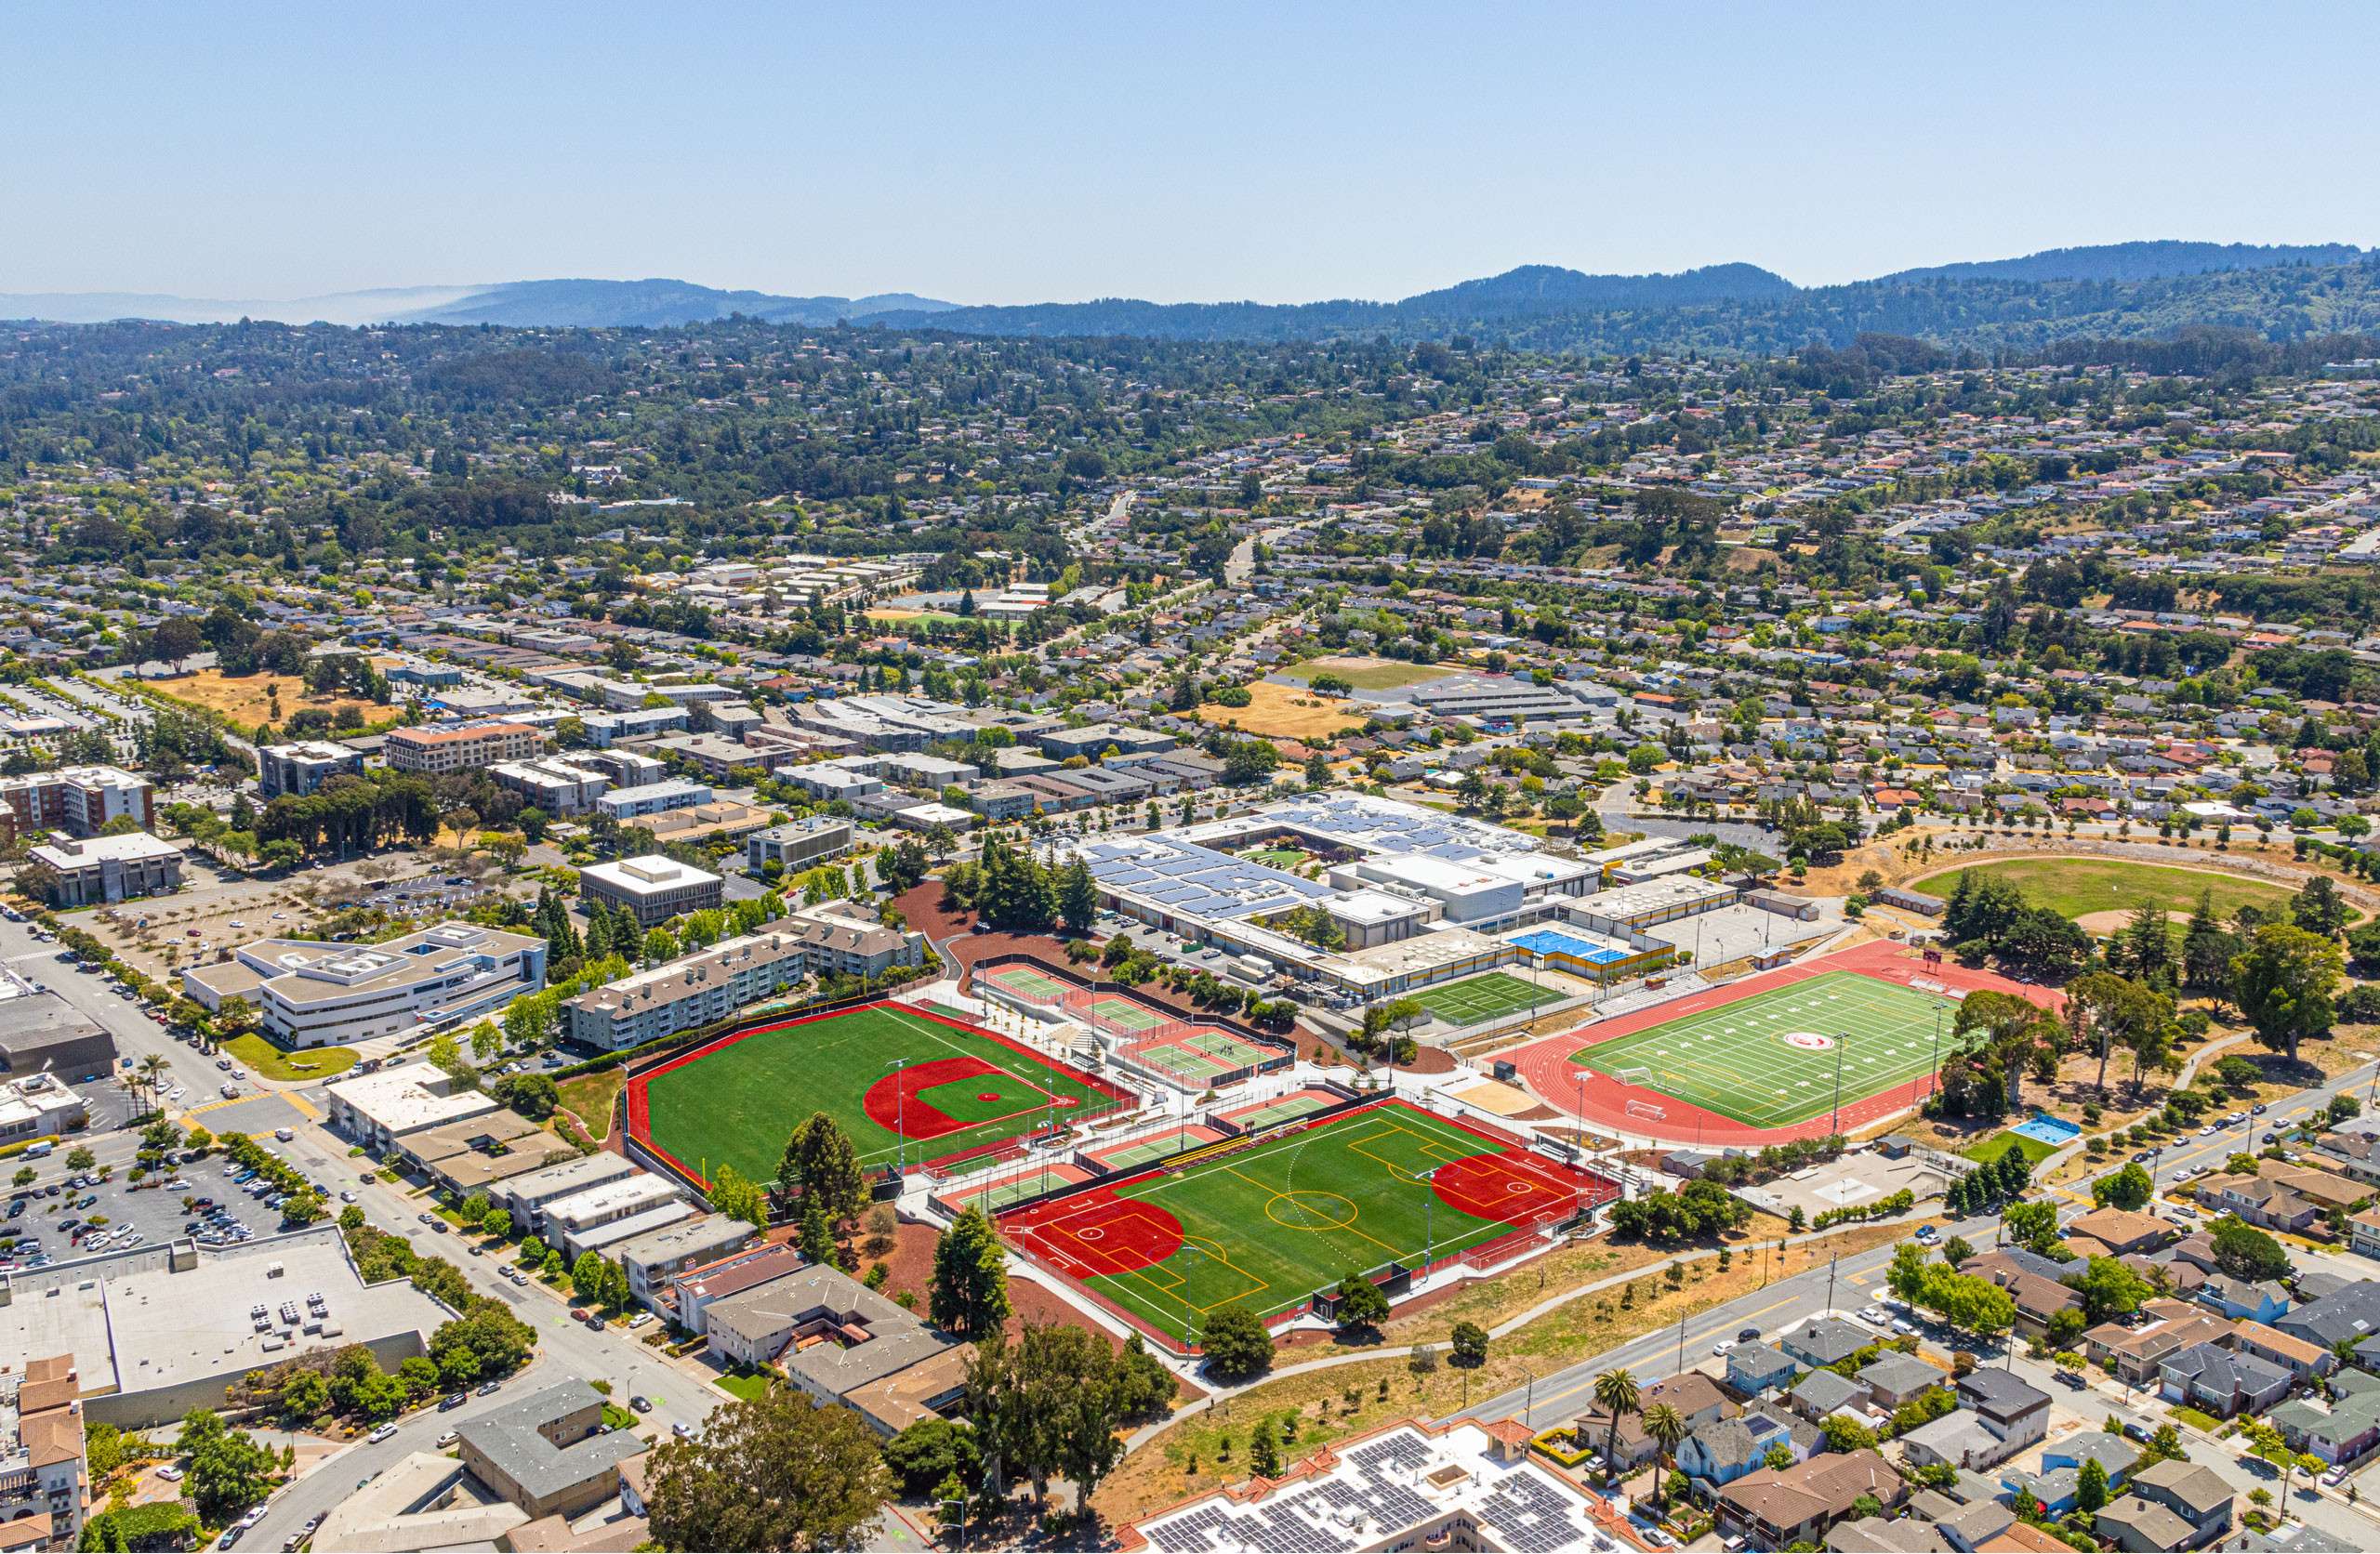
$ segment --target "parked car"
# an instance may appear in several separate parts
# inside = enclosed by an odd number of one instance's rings
[[[373,1430],[367,1438],[368,1442],[376,1444],[390,1439],[397,1433],[398,1428],[393,1422],[383,1425]]]

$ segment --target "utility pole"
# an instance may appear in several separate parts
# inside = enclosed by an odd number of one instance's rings
[[[1681,1376],[1685,1369],[1684,1350],[1686,1336],[1686,1313],[1682,1311],[1679,1318],[1676,1370]]]

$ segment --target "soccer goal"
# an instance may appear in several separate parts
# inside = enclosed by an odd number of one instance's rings
[[[1619,1069],[1614,1072],[1613,1077],[1618,1083],[1631,1086],[1650,1087],[1652,1077],[1649,1068],[1641,1066]]]
[[[1632,1099],[1625,1102],[1627,1113],[1632,1116],[1657,1120],[1665,1119],[1666,1113],[1664,1108],[1655,1103]]]

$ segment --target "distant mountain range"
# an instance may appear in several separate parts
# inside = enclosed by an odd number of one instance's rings
[[[1845,285],[1804,288],[1750,263],[1720,264],[1673,274],[1597,275],[1537,264],[1393,301],[1158,303],[1129,299],[970,307],[897,292],[853,298],[724,290],[670,279],[627,281],[572,279],[354,292],[285,301],[230,301],[124,294],[0,295],[0,317],[83,323],[130,317],[215,323],[246,317],[296,323],[498,325],[519,327],[664,327],[742,317],[818,327],[848,322],[1009,336],[1131,336],[1179,340],[1285,341],[1382,336],[1405,341],[1470,335],[1530,349],[1627,350],[1690,348],[1751,353],[1794,349],[1816,338],[1844,345],[1862,332],[1895,332],[1974,347],[2028,349],[2082,333],[2135,337],[2206,323],[2284,337],[2380,328],[2380,252],[2349,244],[2258,245],[2163,240],[2051,250],[2021,257],[1916,269]]]

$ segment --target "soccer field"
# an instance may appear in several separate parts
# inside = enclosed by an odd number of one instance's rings
[[[980,1151],[1050,1124],[1067,1125],[1117,1099],[1122,1092],[973,1027],[888,1004],[764,1027],[721,1039],[628,1082],[629,1131],[706,1182],[722,1163],[755,1181],[774,1179],[790,1129],[813,1113],[824,1112],[842,1128],[866,1166],[892,1165],[903,1147],[911,1165]]]
[[[1525,1011],[1538,1006],[1559,1002],[1571,994],[1538,986],[1527,980],[1499,971],[1450,983],[1421,989],[1408,994],[1435,1016],[1452,1026],[1462,1027]]]
[[[1376,1270],[1393,1260],[1418,1269],[1427,1248],[1438,1258],[1492,1241],[1520,1227],[1553,1222],[1612,1195],[1607,1182],[1395,1101],[1289,1132],[1251,1147],[1218,1146],[1215,1158],[1027,1207],[1000,1218],[1002,1231],[1020,1248],[1078,1281],[1140,1325],[1175,1339],[1194,1337],[1208,1312],[1235,1300],[1267,1317],[1297,1307],[1353,1271]]]
[[[1570,1060],[1596,1073],[1657,1091],[1753,1126],[1784,1126],[1830,1113],[1834,1102],[1839,1042],[1843,1100],[1846,1105],[1932,1072],[1937,1011],[1940,1031],[1947,1038],[1956,1016],[1957,1001],[1845,969],[1792,982],[1577,1050]]]

